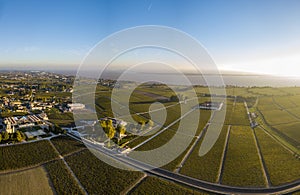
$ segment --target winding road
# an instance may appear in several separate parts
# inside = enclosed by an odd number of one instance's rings
[[[288,193],[293,192],[300,189],[300,180],[299,180],[279,186],[267,188],[258,188],[240,187],[236,187],[228,186],[220,184],[212,183],[200,180],[183,175],[165,170],[160,168],[156,168],[144,163],[131,158],[125,155],[120,155],[120,153],[113,151],[93,143],[83,138],[84,142],[88,147],[92,148],[113,159],[126,165],[141,171],[147,174],[153,175],[175,182],[188,186],[195,189],[208,191],[210,192],[222,194],[284,194]],[[75,136],[71,134],[67,134],[70,136],[79,141],[82,141],[80,137]]]

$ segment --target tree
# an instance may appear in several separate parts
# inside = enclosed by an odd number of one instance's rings
[[[2,140],[2,134],[0,134],[0,144]]]
[[[124,135],[126,132],[126,128],[122,125],[118,125],[116,129],[116,130],[120,135]]]
[[[172,95],[170,98],[170,102],[178,102],[179,100],[179,99],[176,95]]]
[[[149,120],[148,123],[149,128],[151,129],[152,128],[154,124],[152,120]]]
[[[140,130],[142,130],[143,129],[145,125],[145,121],[141,121],[143,120],[139,121],[138,123],[140,126]]]
[[[5,131],[6,132],[2,132],[2,140],[5,141],[9,140],[10,137],[8,133]]]
[[[116,132],[112,125],[110,126],[108,126],[107,129],[108,130],[107,133],[108,131],[107,135],[109,139],[115,138],[114,137]]]
[[[21,131],[18,131],[15,133],[16,139],[19,143],[20,142],[24,139],[23,138],[20,132]]]

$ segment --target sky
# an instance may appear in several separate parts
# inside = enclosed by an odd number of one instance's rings
[[[0,68],[37,67],[50,67],[54,69],[77,67],[86,55],[88,51],[100,41],[111,34],[124,29],[142,25],[162,25],[178,29],[187,33],[199,41],[207,50],[221,70],[233,70],[291,76],[300,76],[300,0],[234,0],[230,1],[214,0],[184,0],[180,1],[172,0],[99,0],[69,0],[61,1],[53,0],[49,1],[15,0],[0,0]]]

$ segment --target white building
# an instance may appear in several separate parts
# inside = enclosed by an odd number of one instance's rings
[[[68,108],[69,107],[71,111],[76,110],[78,110],[85,109],[85,105],[80,103],[76,103],[72,104],[68,104]]]

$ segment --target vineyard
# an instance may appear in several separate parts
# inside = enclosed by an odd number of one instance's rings
[[[61,155],[66,155],[71,153],[74,152],[78,151],[85,148],[85,145],[83,143],[79,142],[76,140],[68,136],[63,135],[63,136],[56,137],[51,139],[51,141],[54,145]]]
[[[148,177],[142,181],[138,186],[134,188],[132,192],[128,194],[136,195],[140,195],[140,194],[144,195],[151,194],[178,194],[197,195],[208,195],[208,193],[196,191],[190,189],[184,188],[184,187],[174,183],[163,180],[153,177]]]
[[[46,164],[45,167],[46,169],[57,194],[84,194],[80,188],[79,188],[78,184],[73,177],[69,171],[66,167],[62,160],[58,160]]]
[[[222,180],[222,184],[234,186],[247,186],[264,187],[264,182],[263,175],[259,158],[254,141],[252,130],[250,127],[238,126],[232,126],[230,131],[228,147],[225,163]]]
[[[26,144],[13,145],[1,148],[0,157],[0,171],[17,169],[20,168],[28,167],[38,165],[55,159],[58,158],[58,154],[55,151],[51,146],[49,142],[50,141],[37,141],[39,142],[35,142]]]
[[[271,183],[276,186],[284,183],[291,182],[297,179],[299,179],[300,175],[300,161],[294,157],[292,153],[289,152],[273,139],[262,130],[261,129],[257,129],[255,130],[258,140],[258,142],[261,148],[262,154],[266,164],[269,175],[270,175]]]
[[[100,160],[96,157],[89,151],[86,150],[76,154],[66,157],[66,161],[73,171],[76,176],[89,194],[106,194],[108,191],[112,194],[118,194],[123,191],[126,187],[142,176],[142,173],[138,172],[121,170],[113,167]]]
[[[219,137],[217,141],[211,150],[204,156],[200,157],[199,155],[199,151],[202,141],[199,142],[196,146],[187,160],[181,170],[181,174],[183,174],[196,178],[203,180],[212,182],[216,182],[219,169],[221,161],[222,154],[225,140],[228,127],[224,126]]]

